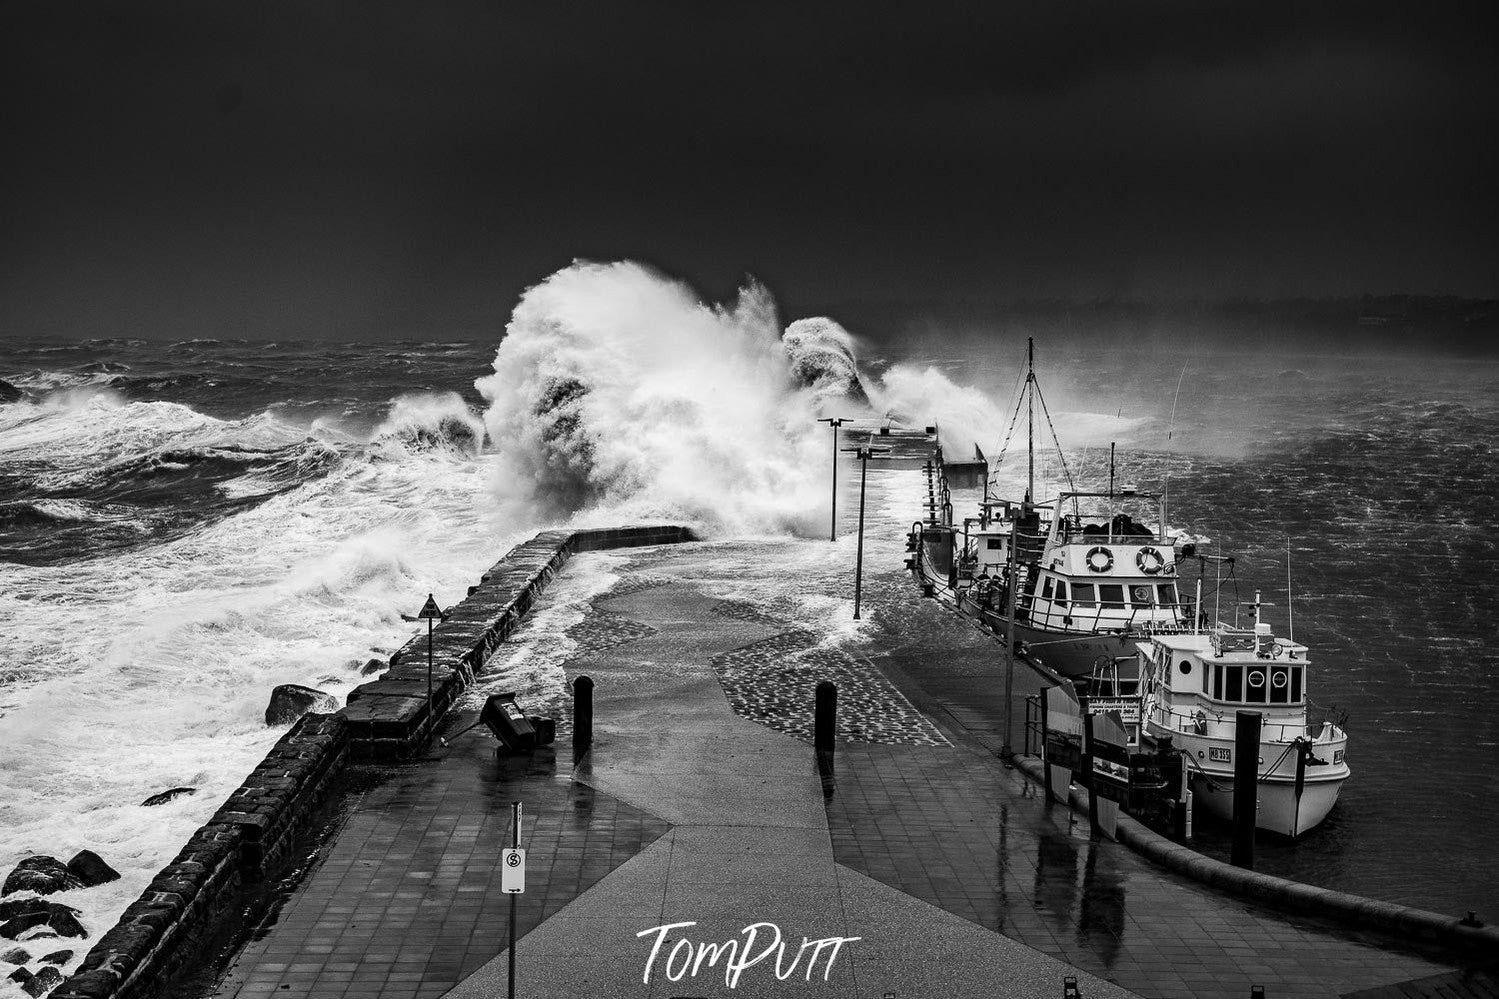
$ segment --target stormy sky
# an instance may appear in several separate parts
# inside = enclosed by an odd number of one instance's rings
[[[687,2],[611,3],[89,3],[7,0],[1,5],[0,335],[128,336],[468,335],[501,327],[521,290],[575,258],[645,260],[721,299],[751,273],[769,285],[790,315],[836,310],[840,304],[1261,298],[1406,293],[1499,297],[1499,153],[1499,38],[1473,7],[1423,3],[1082,3],[933,5]]]

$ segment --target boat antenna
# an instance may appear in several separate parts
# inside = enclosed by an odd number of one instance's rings
[[[1294,642],[1294,624],[1292,604],[1291,550],[1289,533],[1286,535],[1287,590],[1288,639]]]
[[[1187,368],[1189,362],[1185,362],[1181,371],[1173,400],[1170,419],[1168,429],[1168,442],[1171,440],[1174,433],[1174,426],[1175,414],[1181,388]]]
[[[1109,494],[1112,499],[1114,493],[1115,471],[1115,450],[1116,442],[1111,442],[1110,447],[1109,472]]]

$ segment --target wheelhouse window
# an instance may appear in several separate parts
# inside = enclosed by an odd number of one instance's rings
[[[1099,599],[1102,606],[1107,609],[1125,609],[1124,588],[1119,584],[1098,584]]]
[[[1064,580],[1058,579],[1056,582],[1053,598],[1056,603],[1063,607],[1067,606],[1068,600],[1068,585]]]
[[[1075,604],[1091,606],[1095,600],[1095,586],[1091,583],[1074,582],[1072,586],[1072,599]]]
[[[1177,589],[1175,583],[1164,583],[1158,585],[1159,603],[1164,606],[1170,606],[1178,603]]]

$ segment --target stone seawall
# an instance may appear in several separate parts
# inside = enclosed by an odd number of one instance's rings
[[[245,886],[265,880],[282,867],[293,844],[350,760],[406,760],[425,746],[436,723],[456,701],[499,644],[515,629],[550,580],[574,553],[685,542],[696,539],[687,527],[655,526],[544,532],[516,547],[492,567],[432,631],[432,724],[427,713],[428,639],[425,630],[390,657],[390,668],[378,679],[351,690],[346,707],[331,715],[305,715],[279,740],[262,761],[90,951],[75,974],[50,994],[55,999],[144,999],[155,994],[178,969],[197,957],[221,918],[236,910]]]

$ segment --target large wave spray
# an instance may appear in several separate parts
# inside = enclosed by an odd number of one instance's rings
[[[495,373],[476,383],[490,404],[484,420],[499,463],[497,490],[515,515],[530,519],[578,515],[611,521],[665,517],[691,520],[711,531],[817,530],[825,516],[823,436],[816,420],[835,380],[809,355],[809,337],[783,345],[772,298],[760,285],[749,284],[730,307],[707,306],[685,287],[635,263],[575,263],[529,290],[516,308],[494,363]],[[823,351],[837,337],[810,337],[812,347]]]

